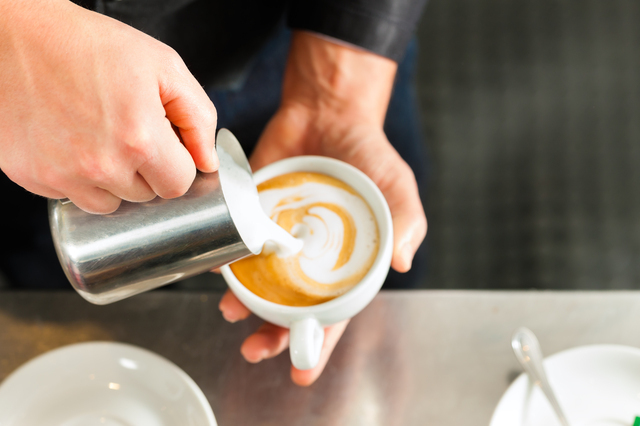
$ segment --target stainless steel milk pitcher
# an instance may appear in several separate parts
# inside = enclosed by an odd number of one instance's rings
[[[144,203],[123,202],[113,214],[97,215],[86,213],[67,200],[50,200],[49,205],[49,220],[56,250],[65,273],[74,288],[87,300],[96,304],[106,304],[213,269],[259,251],[262,247],[248,247],[233,219],[234,211],[244,207],[228,205],[225,199],[225,190],[246,192],[247,196],[257,198],[257,193],[246,157],[236,138],[226,128],[217,132],[216,147],[221,164],[218,173],[199,173],[190,189],[184,196],[170,200],[158,198]],[[230,182],[240,176],[242,182]]]

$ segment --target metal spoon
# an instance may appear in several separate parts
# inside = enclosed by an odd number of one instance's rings
[[[533,383],[539,385],[544,394],[550,403],[558,418],[563,426],[570,426],[559,404],[547,379],[543,365],[543,357],[538,340],[533,332],[525,327],[521,327],[515,331],[512,337],[512,348],[518,360]]]

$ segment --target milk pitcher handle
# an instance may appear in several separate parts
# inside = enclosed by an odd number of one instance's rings
[[[313,368],[318,364],[324,339],[324,329],[317,319],[313,318],[307,318],[293,322],[290,328],[290,355],[292,363],[297,369],[306,370]]]

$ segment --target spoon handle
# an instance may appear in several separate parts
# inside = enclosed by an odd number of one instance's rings
[[[512,347],[516,357],[533,383],[538,384],[551,405],[562,425],[563,426],[570,426],[559,404],[547,379],[543,365],[543,357],[538,340],[533,332],[523,327],[516,330],[512,338]]]

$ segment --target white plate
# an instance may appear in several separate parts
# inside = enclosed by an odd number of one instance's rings
[[[0,385],[0,426],[216,426],[215,418],[205,396],[192,379],[176,365],[154,353],[134,346],[108,342],[91,342],[66,346],[38,356],[15,371]]]
[[[595,345],[575,348],[556,354],[545,359],[544,363],[548,378],[571,426],[633,426],[635,416],[640,416],[640,349],[615,345]],[[533,386],[527,376],[523,374],[511,385],[500,401],[493,415],[490,426],[553,426],[560,425],[551,408],[538,386]]]

